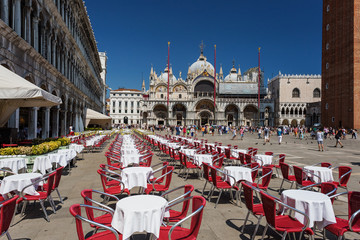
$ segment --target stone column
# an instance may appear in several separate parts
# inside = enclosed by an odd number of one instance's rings
[[[52,34],[48,34],[46,39],[46,43],[47,59],[49,63],[51,63],[51,59],[52,57],[51,53],[52,49],[51,44],[51,40]]]
[[[32,19],[33,33],[32,32],[33,40],[34,47],[37,52],[39,52],[39,50],[38,45],[39,47],[38,40],[39,42],[38,37],[38,18],[37,16]]]
[[[44,113],[42,133],[42,138],[48,138],[49,136],[50,119],[50,109],[48,106],[46,109],[45,107]]]
[[[9,120],[8,121],[8,127],[11,128],[19,128],[19,107],[11,116]]]
[[[38,108],[36,107],[34,107],[29,109],[29,116],[28,133],[28,139],[33,139],[37,137],[37,131],[38,113]]]
[[[8,26],[9,24],[9,15],[8,8],[9,10],[8,0],[1,0],[1,13],[2,19]]]
[[[14,0],[14,14],[15,12],[14,19],[14,26],[13,24],[14,29],[20,37],[21,35],[21,0]]]
[[[58,135],[59,125],[59,113],[60,109],[58,107],[54,107],[53,111],[52,112],[52,123],[51,121],[52,127],[51,125],[52,131],[52,136],[50,136],[54,138],[58,137],[59,133]]]
[[[66,125],[67,120],[66,122],[67,116],[67,111],[63,110],[59,111],[61,112],[60,125],[60,134],[61,136],[65,136],[66,134],[66,129],[67,129],[66,127],[67,123]]]
[[[29,2],[31,1],[27,2],[25,7],[26,11],[25,22],[25,40],[29,43],[31,44],[31,2]]]
[[[52,40],[52,60],[51,62],[54,67],[56,67],[56,45],[57,41],[56,40]]]

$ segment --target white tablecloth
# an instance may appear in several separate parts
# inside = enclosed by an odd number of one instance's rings
[[[282,192],[281,198],[282,202],[303,212],[307,214],[310,220],[309,227],[313,227],[316,223],[317,228],[320,229],[330,224],[336,223],[335,215],[331,201],[329,197],[324,194],[317,192],[302,190],[286,190]],[[304,216],[296,212],[294,217],[304,224],[305,224],[305,220]]]
[[[212,165],[213,157],[211,154],[194,154],[194,159],[195,165],[196,163],[199,167],[200,166],[204,163],[208,163],[206,164]]]
[[[249,168],[237,166],[227,166],[223,168],[225,173],[230,175],[235,178],[236,182],[237,182],[240,180],[245,180],[251,182],[252,182],[251,169]],[[232,185],[234,184],[234,180],[228,176],[226,175],[225,174],[224,181],[228,181]]]
[[[62,154],[54,153],[50,153],[52,154],[48,154],[48,156],[50,160],[51,163],[57,163],[55,164],[62,166],[60,167],[64,167],[67,166],[68,162],[66,158],[66,155]]]
[[[231,153],[233,157],[238,158],[239,156],[239,152],[246,154],[247,152],[247,150],[245,149],[231,149]]]
[[[304,169],[305,169],[309,172],[311,172],[307,175],[312,178],[315,183],[324,182],[330,182],[334,181],[333,175],[332,173],[332,169],[324,167],[314,166],[305,166]],[[315,174],[316,176],[313,176],[311,173]],[[317,177],[315,177],[319,175],[320,179]]]
[[[187,156],[194,156],[195,152],[196,154],[197,149],[182,149],[181,152],[185,154]]]
[[[49,157],[50,156],[39,156],[34,160],[33,171],[33,172],[40,171],[41,174],[46,174],[46,171],[51,171],[52,169],[52,163]]]
[[[58,154],[62,154],[66,156],[66,159],[68,162],[75,158],[77,155],[76,151],[72,149],[61,149],[57,151]]]
[[[140,160],[140,157],[143,155],[137,154],[126,154],[121,156],[121,162],[122,162],[124,167],[126,167],[131,164],[139,164]]]
[[[0,159],[0,168],[7,168],[11,169],[12,172],[17,173],[21,169],[26,169],[26,158],[7,158],[3,159]]]
[[[124,155],[130,155],[139,154],[139,150],[135,148],[122,148],[121,150],[121,154]]]
[[[256,154],[254,158],[255,160],[255,161],[261,165],[268,165],[272,164],[272,162],[273,156],[267,155],[263,155],[257,154],[257,156]]]
[[[111,226],[121,233],[123,235],[123,239],[129,239],[131,235],[137,232],[144,232],[153,233],[158,239],[160,231],[160,227],[163,219],[165,215],[165,209],[168,203],[165,199],[159,196],[151,195],[137,195],[124,198],[117,202],[115,212],[111,224]]]
[[[73,149],[74,150],[78,153],[80,153],[84,148],[84,146],[79,144],[70,144],[69,147],[69,149]]]
[[[9,193],[13,191],[16,191],[20,193],[24,187],[34,182],[42,177],[43,176],[39,173],[22,173],[24,174],[20,174],[8,176],[3,179],[0,186],[0,194],[4,195]],[[24,190],[25,195],[26,194],[33,195],[38,195],[34,186],[31,186]]]
[[[129,190],[133,188],[134,187],[141,187],[146,188],[147,186],[147,180],[152,173],[153,171],[151,167],[128,167],[130,168],[126,168],[121,171],[122,181],[124,182],[125,188],[129,189]]]

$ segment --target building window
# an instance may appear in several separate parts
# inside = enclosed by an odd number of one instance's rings
[[[316,98],[320,98],[320,90],[321,89],[318,88],[314,89],[313,93],[313,97]]]
[[[328,103],[325,104],[325,109],[328,109]]]
[[[113,109],[113,113],[115,113],[115,109]]]
[[[129,107],[128,106],[128,102],[126,100],[125,102],[125,108]]]
[[[292,97],[295,98],[300,98],[300,90],[298,88],[294,88],[296,89],[293,89],[292,93]]]
[[[131,96],[134,96],[134,94],[131,94]]]
[[[131,108],[135,107],[134,106],[134,102],[132,100],[131,104]]]
[[[329,43],[326,43],[326,50],[330,49],[329,48]]]
[[[329,31],[330,27],[330,25],[328,23],[326,26],[326,31]]]
[[[326,83],[325,87],[327,90],[329,86],[328,83]]]
[[[327,5],[326,11],[329,12],[330,10],[330,5]]]
[[[137,110],[137,113],[139,113],[139,110]]]
[[[140,102],[137,102],[137,108],[141,107],[140,106]]]
[[[329,69],[329,63],[326,63],[326,69]]]
[[[113,108],[115,108],[115,104],[116,104],[114,100],[113,102]]]
[[[121,113],[121,109],[119,109],[119,113]]]
[[[165,96],[162,94],[161,93],[160,98],[163,98]]]
[[[125,113],[127,113],[127,110],[125,110]]]
[[[179,93],[179,99],[183,98],[182,97],[181,93],[180,95]]]
[[[332,117],[332,122],[335,122],[335,117]]]

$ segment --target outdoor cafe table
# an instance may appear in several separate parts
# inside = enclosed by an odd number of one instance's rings
[[[197,149],[182,149],[181,152],[185,154],[187,156],[194,156],[195,152],[196,154]]]
[[[122,199],[117,202],[115,212],[112,219],[111,226],[123,235],[123,239],[129,239],[134,233],[139,232],[145,232],[154,234],[157,239],[160,233],[160,227],[162,223],[163,218],[166,217],[165,213],[165,209],[168,203],[166,199],[159,196],[151,195],[137,195],[135,196],[130,196]]]
[[[251,169],[249,168],[238,166],[227,166],[225,167],[224,168],[224,173],[228,174],[233,177],[235,178],[236,182],[243,180],[250,182],[252,182]],[[224,175],[224,181],[228,181],[232,186],[234,183],[234,179],[233,179],[227,175]]]
[[[261,166],[267,165],[271,165],[272,163],[273,156],[269,155],[264,155],[258,154],[254,156],[255,161]]]
[[[69,147],[69,149],[72,149],[76,151],[76,153],[80,153],[84,148],[84,146],[79,144],[70,144]]]
[[[13,191],[20,193],[24,187],[36,181],[42,177],[42,174],[38,173],[25,173],[21,174],[18,174],[5,177],[2,181],[0,187],[0,194],[5,195]],[[31,187],[26,188],[24,192],[25,194],[32,195],[38,195],[34,186],[29,186]],[[41,183],[38,184],[41,185]]]
[[[38,156],[34,161],[33,170],[32,170],[33,172],[40,171],[41,174],[46,174],[46,171],[51,171],[52,169],[52,163],[49,156]]]
[[[151,167],[130,167],[128,168],[124,168],[121,172],[121,174],[122,180],[126,188],[130,190],[134,187],[140,187],[147,188],[147,181],[150,175],[152,174],[153,170]]]
[[[20,169],[24,169],[25,170],[27,166],[26,163],[26,158],[3,158],[5,159],[0,159],[0,168],[7,168],[11,170],[12,172],[17,173]]]
[[[194,154],[194,163],[199,166],[200,166],[204,163],[208,163],[206,164],[212,165],[213,157],[213,155],[209,154]]]
[[[330,198],[326,195],[322,193],[312,191],[300,190],[286,190],[282,192],[281,199],[282,202],[303,212],[309,216],[309,228],[314,227],[315,224],[318,229],[321,229],[330,224],[336,223],[335,215],[332,204]],[[299,213],[295,213],[295,218],[301,222],[301,223],[305,224],[305,217]]]
[[[225,153],[225,149],[230,148],[227,146],[217,146],[216,149],[216,151],[218,147],[219,148],[221,149],[221,153]]]
[[[121,154],[124,155],[139,154],[139,150],[135,148],[122,148],[121,150]]]
[[[122,162],[124,167],[126,167],[130,165],[131,164],[136,164],[138,165],[140,161],[140,158],[143,156],[139,154],[125,154],[121,156],[121,162]]]
[[[240,152],[245,154],[249,151],[245,149],[231,149],[231,153],[233,157],[238,158],[239,156],[239,152]]]
[[[326,182],[330,182],[334,181],[333,175],[332,173],[332,169],[324,167],[314,166],[305,166],[304,169],[308,172],[308,176],[312,178],[312,179],[315,183]],[[318,175],[319,177],[317,177]],[[320,179],[318,178],[320,177]]]
[[[58,153],[49,153],[48,156],[50,160],[51,163],[54,163],[62,167],[63,167],[67,166],[68,162],[66,156],[66,155]]]

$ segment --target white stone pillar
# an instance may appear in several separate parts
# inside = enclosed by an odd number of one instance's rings
[[[38,45],[39,47],[38,40],[39,42],[38,37],[38,17],[35,17],[32,19],[33,33],[32,32],[33,39],[34,48],[38,53],[39,51]]]
[[[42,138],[47,138],[49,137],[50,117],[50,109],[48,106],[46,109],[45,107],[44,113],[42,133]]]
[[[20,37],[21,35],[21,0],[14,0],[14,8],[15,6],[14,13],[15,13],[14,18],[14,29]]]
[[[61,110],[60,125],[60,134],[61,136],[65,136],[66,134],[66,123],[67,115],[67,111]]]
[[[8,121],[8,127],[11,128],[19,128],[19,107],[11,116],[9,120]]]
[[[38,113],[38,108],[36,107],[34,107],[29,109],[29,115],[28,132],[28,139],[33,139],[37,137],[37,131]]]
[[[29,43],[31,43],[31,3],[30,1],[30,5],[25,6],[26,11],[25,14],[26,14],[25,17],[25,40]]]
[[[2,19],[8,26],[9,24],[9,15],[8,8],[9,10],[8,0],[1,0],[1,13]]]
[[[54,110],[53,108],[52,115],[52,123],[51,121],[52,125],[51,127],[52,129],[52,135],[51,137],[55,138],[59,136],[58,132],[59,128],[59,113],[60,109],[57,107],[56,106]]]

